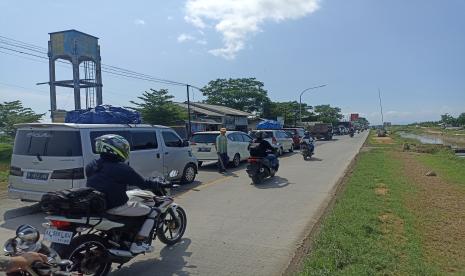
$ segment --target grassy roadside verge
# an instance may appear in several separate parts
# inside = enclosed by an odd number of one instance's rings
[[[423,155],[418,156],[418,160],[419,160],[424,164],[432,169],[437,172],[447,180],[452,183],[459,185],[465,188],[465,158],[458,158],[452,153],[443,149],[435,154]]]
[[[366,152],[361,153],[353,172],[349,179],[343,192],[337,200],[333,209],[323,222],[321,231],[315,239],[312,251],[305,262],[300,275],[433,275],[438,274],[439,269],[427,261],[424,255],[424,250],[420,232],[417,226],[416,216],[408,208],[405,203],[407,199],[414,197],[417,191],[414,185],[410,185],[402,173],[402,162],[394,155],[394,149],[399,147],[398,141],[383,143],[371,144],[374,148]],[[369,142],[376,143],[373,139]]]
[[[12,145],[7,143],[0,143],[0,192],[4,191],[7,187],[7,184],[9,172],[10,161],[12,150]]]

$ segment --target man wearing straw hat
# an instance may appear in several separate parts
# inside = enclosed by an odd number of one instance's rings
[[[222,173],[226,172],[226,166],[229,162],[229,158],[227,154],[227,143],[228,143],[226,135],[226,128],[221,128],[220,130],[220,134],[216,139],[216,143],[215,145],[218,157],[218,164],[219,172]]]

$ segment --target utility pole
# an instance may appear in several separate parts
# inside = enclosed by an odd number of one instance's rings
[[[383,111],[381,98],[380,89],[378,88],[379,101],[380,105],[381,114],[382,120],[382,125],[384,129],[384,120]]]
[[[325,84],[323,85],[317,86],[308,88],[303,90],[300,94],[299,101],[299,119],[301,125],[302,123],[302,95],[306,92],[310,90],[319,88],[327,86],[327,84]]]
[[[187,99],[188,115],[188,131],[187,138],[190,139],[192,131],[191,124],[191,117],[190,104],[190,100],[189,89],[190,85],[188,84],[186,85],[187,91]]]

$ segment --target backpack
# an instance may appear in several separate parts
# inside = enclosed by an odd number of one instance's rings
[[[106,211],[106,200],[104,194],[90,187],[85,187],[83,188],[75,188],[62,190],[53,192],[49,192],[43,195],[40,204],[42,210],[48,214],[70,216],[75,216],[84,215],[88,216],[93,215],[100,215]]]

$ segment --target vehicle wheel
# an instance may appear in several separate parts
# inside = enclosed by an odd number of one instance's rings
[[[240,164],[240,155],[237,153],[236,153],[232,161],[232,164],[234,168],[238,167]]]
[[[178,225],[177,221],[169,211],[167,212],[165,217],[164,217],[162,222],[157,229],[157,235],[161,242],[167,245],[173,245],[180,241],[183,236],[186,229],[187,221],[187,215],[182,207],[178,206],[175,210],[176,214],[179,218],[180,223]]]
[[[108,256],[108,249],[107,241],[99,236],[91,234],[87,235],[82,235],[74,238],[69,245],[67,245],[52,243],[51,246],[58,254],[63,259],[67,259],[73,262],[77,271],[86,275],[102,276],[107,275],[111,268],[111,262],[107,262]]]
[[[289,151],[291,154],[294,150],[294,145],[291,145],[291,149],[290,147]]]
[[[260,174],[252,177],[252,182],[255,184],[261,184],[263,180],[263,178]]]
[[[276,171],[271,171],[270,169],[270,177],[274,177],[276,173]]]
[[[195,179],[196,175],[196,169],[194,164],[190,163],[188,164],[187,164],[185,168],[181,179],[181,183],[184,184],[188,184],[192,183]]]
[[[198,167],[199,168],[202,166],[203,162],[204,161],[198,161],[198,165],[197,163]]]

